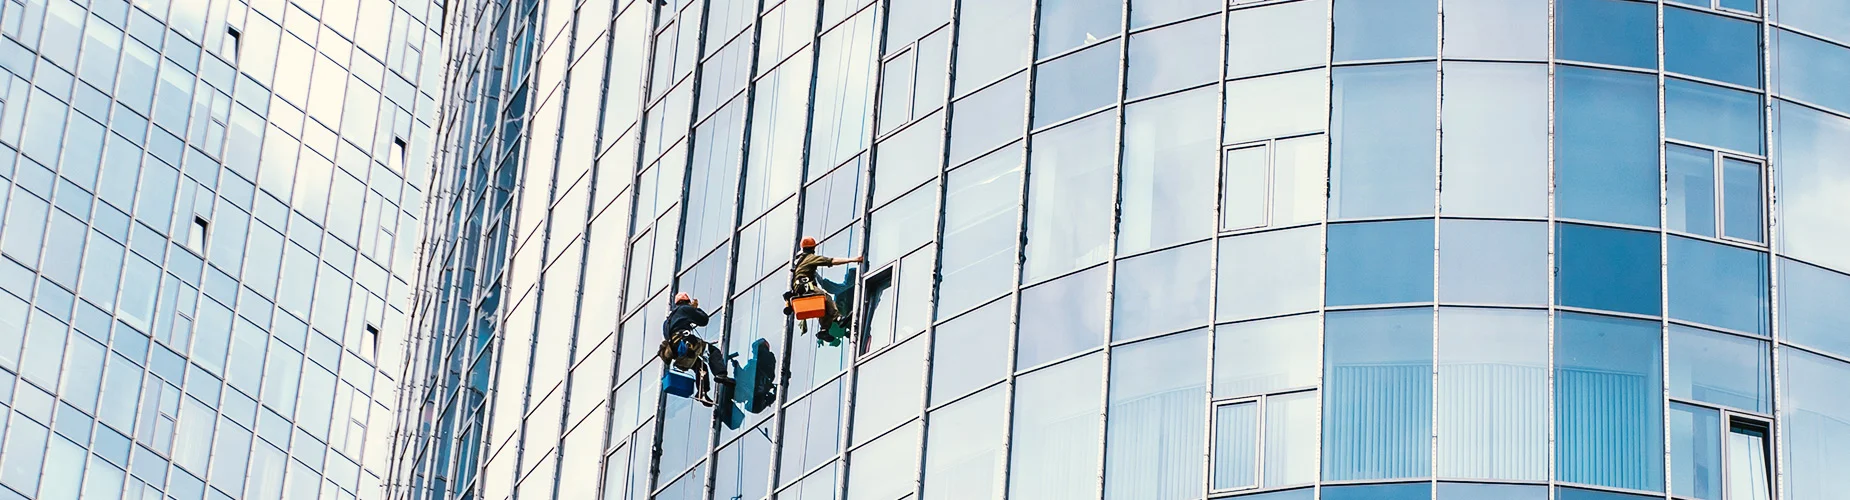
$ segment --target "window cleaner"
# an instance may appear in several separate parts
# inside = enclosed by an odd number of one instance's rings
[[[849,325],[846,316],[839,305],[839,297],[849,291],[849,286],[824,280],[818,274],[819,268],[839,265],[865,262],[863,257],[836,258],[816,254],[817,241],[811,237],[805,237],[801,242],[801,252],[792,260],[792,278],[790,291],[784,295],[787,301],[786,314],[794,314],[799,323],[799,330],[808,333],[808,319],[817,319],[821,328],[815,333],[819,345],[839,346],[848,335]]]
[[[695,328],[706,326],[710,319],[708,314],[698,307],[698,301],[683,292],[676,295],[671,310],[663,324],[663,341],[658,351],[658,355],[667,367],[664,374],[664,388],[671,394],[686,396],[687,388],[678,386],[675,377],[685,378],[672,370],[690,371],[694,373],[693,389],[698,392],[692,398],[707,406],[714,406],[714,401],[709,395],[709,386],[714,380],[723,385],[729,385],[734,382],[727,374],[727,359],[718,348],[705,341],[693,332]]]

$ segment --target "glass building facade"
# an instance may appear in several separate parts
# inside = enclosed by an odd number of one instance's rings
[[[432,192],[389,495],[404,499],[1053,499],[1826,500],[1850,490],[1850,212],[1850,4],[1842,0],[1295,0],[1224,3],[1220,0],[532,0],[455,4],[443,19],[449,42]],[[700,332],[745,363],[758,339],[778,354],[778,401],[760,413],[663,394],[656,348],[670,295],[698,297],[716,319]],[[824,278],[853,285],[854,342],[821,348],[782,312],[790,258],[804,235],[819,239],[823,255],[867,257],[868,263],[827,269]]]
[[[389,469],[416,255],[440,75],[441,5],[421,0],[7,0],[0,3],[0,321],[0,499],[380,499]]]

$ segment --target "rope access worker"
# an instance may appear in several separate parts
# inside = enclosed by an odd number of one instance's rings
[[[845,291],[846,286],[822,280],[817,272],[821,268],[845,264],[865,262],[863,257],[843,258],[835,258],[816,254],[817,241],[811,237],[805,237],[801,242],[801,251],[792,261],[792,277],[790,297],[821,295],[826,298],[824,315],[819,319],[820,329],[816,333],[817,340],[833,345],[839,345],[841,338],[845,337],[848,324],[836,300],[835,294]],[[842,326],[841,336],[831,336],[831,329],[838,324]],[[798,322],[800,331],[807,333],[807,322]]]
[[[663,324],[663,339],[658,354],[665,364],[684,371],[692,371],[696,376],[697,393],[694,399],[707,406],[713,406],[714,402],[707,394],[711,380],[723,384],[730,384],[734,382],[727,374],[727,367],[725,358],[716,347],[705,341],[693,332],[696,327],[706,326],[710,319],[708,313],[698,307],[698,301],[691,298],[689,294],[683,292],[676,295],[671,310]]]

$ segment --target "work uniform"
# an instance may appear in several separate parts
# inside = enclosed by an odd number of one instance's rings
[[[819,336],[824,334],[839,320],[840,310],[836,302],[835,294],[841,292],[845,287],[824,281],[819,276],[819,268],[836,266],[836,259],[811,252],[805,252],[798,255],[793,262],[791,290],[794,296],[803,296],[821,294],[825,299],[825,314],[819,319],[820,327]],[[807,322],[798,322],[800,331],[807,333]]]
[[[694,372],[697,379],[698,399],[708,403],[706,397],[710,374],[715,375],[724,383],[730,380],[726,375],[724,361],[714,361],[718,356],[717,349],[693,333],[693,328],[706,326],[710,319],[708,313],[690,304],[676,304],[663,322],[663,342],[658,353],[663,362],[681,370]]]

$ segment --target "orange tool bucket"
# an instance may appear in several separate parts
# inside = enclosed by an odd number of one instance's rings
[[[825,315],[826,309],[826,297],[822,295],[813,295],[809,296],[799,297],[790,300],[790,305],[796,319],[801,320],[816,319],[821,318]]]

